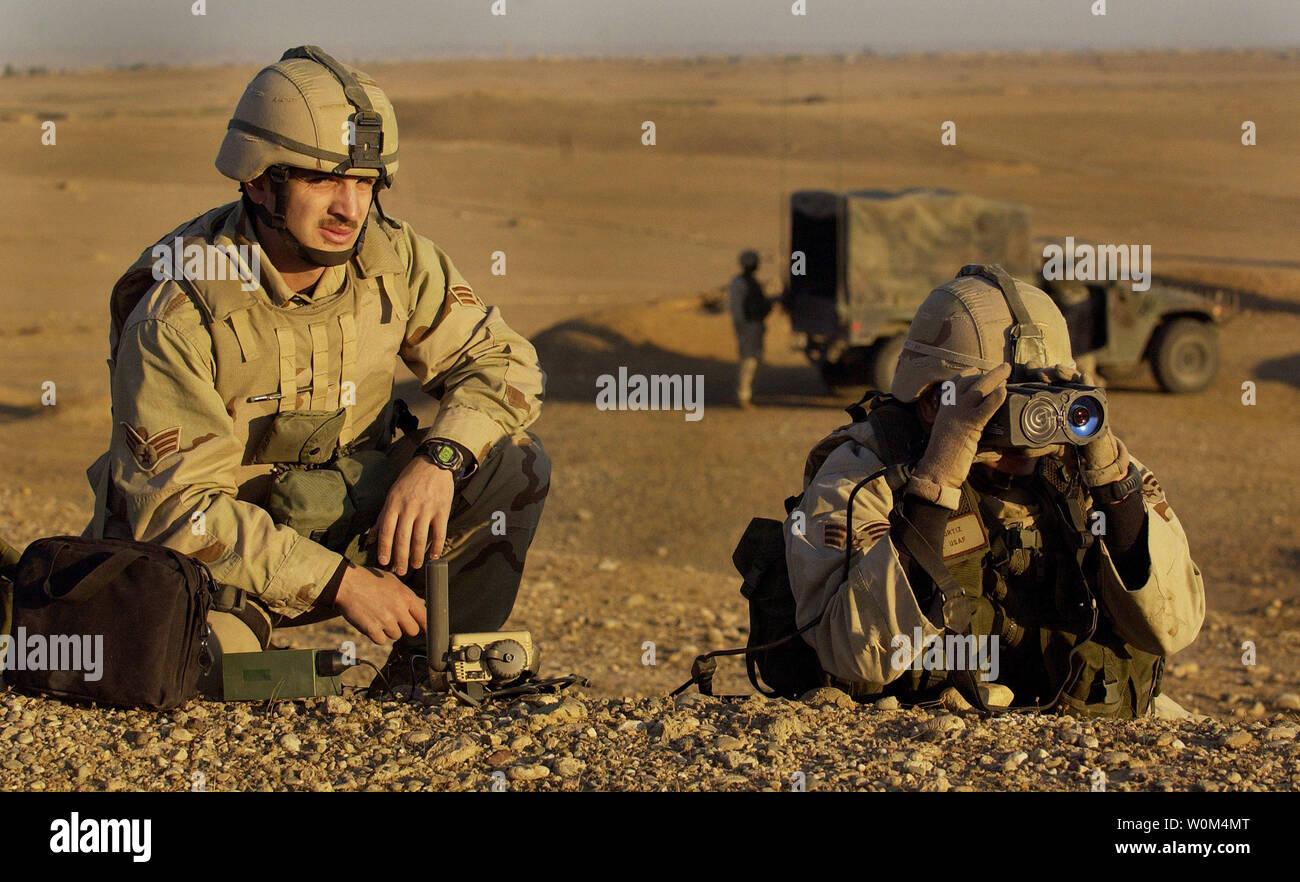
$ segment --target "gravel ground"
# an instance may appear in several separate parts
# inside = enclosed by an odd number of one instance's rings
[[[719,408],[698,424],[659,414],[629,414],[615,423],[591,408],[584,377],[555,376],[556,397],[540,427],[555,464],[555,483],[509,628],[529,628],[543,647],[543,675],[583,674],[593,686],[551,702],[521,701],[479,710],[444,704],[377,703],[357,698],[246,705],[195,702],[175,714],[86,709],[0,691],[0,790],[137,789],[461,789],[788,789],[800,781],[809,789],[1052,789],[1291,790],[1300,785],[1300,679],[1300,612],[1294,580],[1298,529],[1287,505],[1300,481],[1287,448],[1270,442],[1289,435],[1298,390],[1278,382],[1266,387],[1274,401],[1243,419],[1233,386],[1259,355],[1293,350],[1300,311],[1289,306],[1241,318],[1255,348],[1229,347],[1218,392],[1179,398],[1138,391],[1117,393],[1126,413],[1124,433],[1158,468],[1188,529],[1195,557],[1206,573],[1208,618],[1195,644],[1171,659],[1163,690],[1190,710],[1214,715],[1200,720],[1085,721],[1056,716],[983,719],[969,715],[852,706],[842,694],[828,693],[806,703],[691,698],[678,704],[663,697],[686,677],[695,653],[745,643],[748,620],[729,552],[749,516],[779,514],[779,502],[795,485],[805,451],[839,416],[833,406],[773,403],[752,413]],[[87,492],[70,467],[53,462],[0,486],[0,534],[20,545],[40,535],[80,531],[88,516]],[[634,350],[645,333],[672,326],[687,340],[717,341],[718,333],[692,330],[690,309],[672,303],[618,318]],[[328,647],[353,639],[361,656],[379,664],[387,656],[342,622],[276,632],[279,646]],[[683,356],[664,346],[647,350],[642,370],[679,369],[684,356],[691,371],[724,377],[708,352]],[[76,429],[72,411],[11,422],[6,429],[49,435]],[[1167,427],[1200,422],[1237,434],[1231,451],[1210,445],[1207,432],[1185,438]],[[718,691],[749,693],[741,665],[728,659],[719,668]],[[565,337],[568,366],[590,373],[575,342]],[[343,678],[353,687],[369,675],[359,669]],[[654,646],[655,664],[646,664],[647,642]]]
[[[1300,782],[1300,716],[1282,712],[1244,723],[1213,720],[1089,721],[1067,716],[1009,716],[989,719],[941,710],[857,706],[839,690],[821,688],[798,702],[683,696],[679,698],[611,699],[575,692],[474,709],[439,696],[411,702],[377,702],[354,697],[243,705],[196,702],[174,713],[85,709],[6,692],[0,695],[0,765],[4,790],[489,790],[819,790],[1152,790],[1225,791],[1294,789]]]

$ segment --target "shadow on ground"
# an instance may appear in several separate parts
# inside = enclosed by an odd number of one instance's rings
[[[1254,369],[1255,376],[1262,380],[1269,380],[1287,383],[1294,387],[1300,388],[1300,354],[1294,354],[1289,356],[1280,357],[1259,362]]]
[[[618,377],[619,367],[625,367],[628,374],[703,376],[706,403],[733,406],[737,362],[720,358],[686,354],[646,341],[639,342],[608,326],[579,319],[562,323],[542,332],[533,341],[548,377],[547,399],[582,403],[595,402],[600,375]],[[841,409],[857,398],[859,393],[834,394],[829,391],[814,368],[809,365],[763,364],[759,369],[754,385],[754,403],[759,406],[820,407]]]

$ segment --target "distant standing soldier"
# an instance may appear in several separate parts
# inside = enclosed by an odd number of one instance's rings
[[[742,272],[732,279],[729,290],[729,304],[738,343],[739,361],[736,396],[739,407],[746,408],[750,406],[753,380],[762,355],[765,320],[772,307],[772,303],[765,295],[761,286],[754,276],[759,264],[758,254],[753,250],[748,249],[740,253],[739,260]]]

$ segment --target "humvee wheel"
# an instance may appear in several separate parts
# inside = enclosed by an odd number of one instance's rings
[[[879,341],[872,347],[870,368],[868,380],[873,389],[883,392],[889,392],[900,355],[907,337],[907,333],[900,333]]]
[[[1192,318],[1177,318],[1162,326],[1154,336],[1151,362],[1157,381],[1167,393],[1184,393],[1200,391],[1210,384],[1217,373],[1219,359],[1217,335],[1212,325]]]
[[[865,347],[854,347],[845,350],[837,361],[819,361],[818,367],[822,377],[828,388],[833,392],[843,389],[859,389],[868,381],[870,349]]]

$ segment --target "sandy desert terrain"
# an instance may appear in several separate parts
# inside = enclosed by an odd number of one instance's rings
[[[429,739],[390,744],[404,771],[367,775],[395,758],[364,759],[330,787],[482,786],[485,756],[550,770],[510,778],[544,787],[779,787],[794,766],[761,759],[792,736],[778,701],[729,729],[731,705],[696,701],[676,710],[661,698],[687,676],[694,652],[743,642],[747,613],[729,555],[750,516],[781,516],[781,500],[797,491],[807,448],[844,420],[842,406],[795,350],[785,317],[774,313],[752,411],[730,406],[735,347],[728,321],[699,307],[733,275],[736,251],[754,246],[766,261],[758,276],[776,291],[786,194],[800,188],[939,186],[1029,204],[1035,235],[1151,244],[1157,273],[1240,289],[1243,311],[1223,329],[1221,374],[1205,393],[1169,397],[1143,376],[1111,393],[1116,431],[1162,481],[1204,575],[1209,615],[1196,644],[1171,660],[1164,692],[1211,719],[1202,723],[1105,725],[1055,741],[1030,724],[1022,732],[1028,764],[1001,777],[978,766],[987,721],[934,735],[971,756],[942,786],[1085,788],[1089,763],[1165,738],[1158,756],[1120,761],[1127,787],[1294,787],[1300,780],[1296,731],[1300,686],[1300,542],[1297,407],[1300,402],[1300,118],[1296,54],[1258,52],[993,55],[644,61],[514,61],[365,65],[393,97],[401,129],[402,171],[384,206],[444,247],[481,296],[535,342],[549,376],[548,403],[536,426],[554,462],[552,490],[513,621],[542,640],[548,673],[581,672],[593,681],[576,711],[528,731],[550,733],[516,748],[486,735],[449,760],[441,745],[475,715],[375,707],[376,731],[431,730]],[[0,79],[0,138],[8,219],[0,228],[0,437],[8,457],[0,493],[0,534],[15,544],[84,527],[92,498],[83,473],[109,438],[106,293],[133,257],[173,226],[237,195],[211,161],[250,68],[196,68],[18,76]],[[0,788],[167,787],[202,755],[197,745],[180,760],[167,733],[181,721],[70,709],[8,694],[0,696]],[[681,412],[598,412],[594,378],[622,366],[633,372],[704,375],[704,419],[687,422]],[[832,787],[934,788],[933,761],[881,756],[841,776],[832,757],[818,781]],[[926,711],[834,710],[833,730],[851,739],[893,726],[880,743],[931,729]],[[100,732],[104,756],[72,760],[50,741],[18,741],[46,715]],[[627,737],[627,769],[582,754],[589,716]],[[220,755],[229,709],[199,704],[201,742]],[[350,629],[322,626],[278,635],[295,646],[334,644]],[[321,781],[259,772],[229,786],[313,786]],[[162,759],[167,773],[147,779],[130,770],[135,752]],[[740,664],[723,665],[721,690],[750,692]],[[822,725],[809,705],[788,712],[800,731]],[[958,146],[939,146],[942,121],[957,122]],[[507,252],[507,275],[489,273],[492,251]],[[1257,124],[1258,146],[1241,145],[1242,121]],[[41,145],[41,123],[55,121],[57,145]],[[41,406],[43,382],[57,383],[57,405]],[[656,122],[657,145],[641,145],[644,120]],[[645,640],[657,643],[657,665],[640,663]],[[1242,382],[1257,384],[1257,405],[1242,405]],[[1241,664],[1245,640],[1257,644],[1258,665]],[[1188,754],[1166,747],[1182,725]],[[263,708],[252,716],[282,722],[293,715]],[[1254,733],[1249,748],[1230,742],[1234,732]]]

